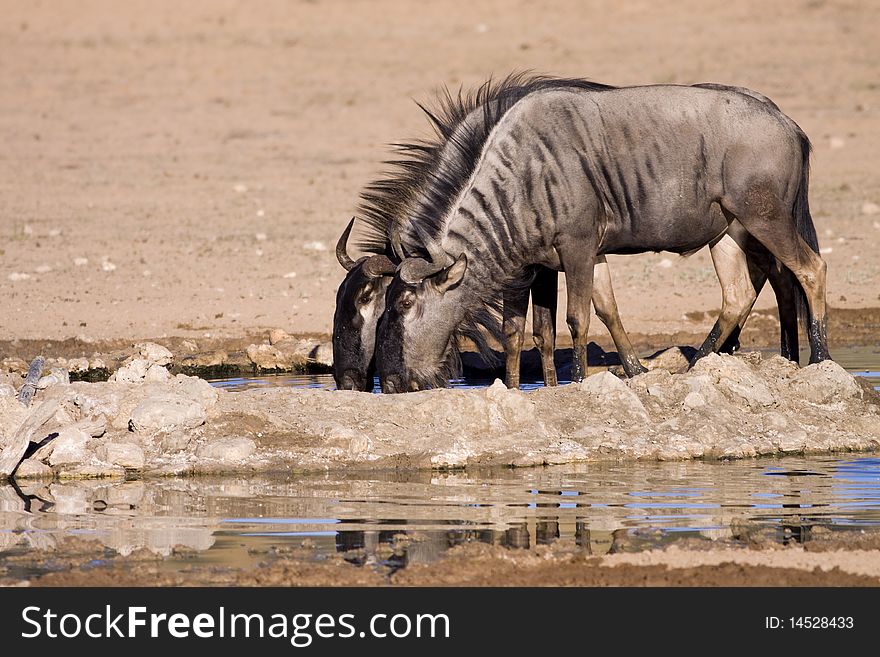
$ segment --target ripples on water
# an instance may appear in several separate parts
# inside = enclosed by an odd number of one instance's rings
[[[527,547],[568,538],[593,555],[605,553],[615,541],[619,549],[642,549],[680,538],[733,539],[746,528],[765,530],[781,542],[808,540],[815,526],[839,530],[880,526],[880,458],[790,457],[728,462],[618,463],[475,472],[298,476],[283,479],[266,477],[220,478],[117,482],[83,481],[0,488],[0,556],[36,549],[53,550],[60,537],[74,535],[96,541],[96,554],[105,546],[125,555],[141,547],[169,556],[176,545],[195,549],[196,555],[168,557],[161,567],[171,569],[199,565],[249,567],[264,559],[266,552],[306,546],[306,559],[340,553],[356,564],[381,563],[395,568],[436,559],[449,547],[471,540],[513,547]]]

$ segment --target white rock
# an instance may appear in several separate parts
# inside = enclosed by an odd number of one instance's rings
[[[880,213],[880,205],[872,202],[866,202],[862,204],[861,210],[862,214],[869,215],[874,215]]]
[[[48,459],[50,465],[54,466],[85,463],[91,456],[87,447],[91,436],[80,428],[71,426],[63,428],[52,442],[53,447]]]
[[[137,445],[128,443],[108,443],[100,446],[96,451],[98,458],[111,464],[121,466],[127,469],[134,469],[138,470],[144,468],[145,456],[143,449]]]
[[[791,378],[791,389],[798,398],[815,403],[822,404],[831,403],[861,396],[862,392],[860,387],[855,378],[834,361],[828,360],[815,364],[809,365],[801,369]]]
[[[151,366],[150,362],[141,358],[136,358],[125,365],[121,367],[113,374],[109,378],[110,381],[114,381],[120,383],[137,383],[142,382],[148,370]]]
[[[700,393],[696,392],[689,392],[686,396],[683,402],[683,406],[688,410],[706,405],[706,400]]]
[[[608,408],[616,408],[634,415],[640,420],[647,421],[649,417],[645,408],[638,396],[621,380],[616,376],[606,371],[585,378],[578,386],[579,390],[596,398],[599,405]]]
[[[15,282],[29,279],[31,277],[30,274],[18,272],[13,272],[8,275],[8,280]]]
[[[317,241],[311,241],[303,244],[303,248],[306,250],[321,252],[327,251],[327,246],[323,242]]]
[[[271,345],[274,345],[290,338],[289,334],[284,330],[280,328],[274,328],[269,331],[269,341]]]
[[[138,432],[168,432],[183,428],[194,428],[204,423],[207,416],[205,409],[200,403],[191,399],[177,395],[165,393],[161,393],[144,400],[137,405],[132,412],[129,421],[129,429]]]
[[[214,459],[224,462],[238,462],[242,461],[255,452],[256,446],[253,440],[246,438],[239,438],[230,437],[214,440],[201,446],[197,451],[198,457]]]
[[[28,458],[22,461],[19,465],[15,473],[16,479],[51,479],[53,476],[53,470],[48,466],[40,461]]]
[[[73,259],[73,261],[74,265],[78,267],[84,266],[88,264],[89,262],[88,258],[82,257],[77,257]]]
[[[679,347],[672,347],[662,351],[652,358],[647,359],[643,359],[643,363],[648,370],[662,369],[674,373],[685,370],[689,367],[689,362]]]
[[[808,437],[807,432],[802,429],[795,429],[781,434],[777,442],[777,446],[780,451],[786,453],[798,453],[804,451]]]
[[[151,342],[144,342],[134,345],[139,351],[140,357],[152,363],[162,365],[169,365],[173,360],[173,353],[164,346]]]
[[[734,403],[745,401],[748,406],[754,410],[773,405],[775,401],[773,394],[767,385],[743,359],[733,356],[714,354],[709,354],[696,362],[689,375],[694,377],[702,375],[708,376],[717,388],[723,392]]]
[[[221,392],[205,380],[197,377],[178,374],[174,379],[173,384],[175,393],[195,401],[205,408],[210,409],[216,404]]]
[[[163,382],[171,379],[171,375],[167,369],[163,366],[155,364],[151,364],[145,374],[144,379],[145,382]]]

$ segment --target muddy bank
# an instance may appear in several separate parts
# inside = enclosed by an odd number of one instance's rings
[[[168,349],[173,356],[169,369],[173,374],[181,373],[205,378],[246,374],[304,372],[314,373],[329,372],[332,365],[332,349],[329,335],[320,333],[288,333],[280,328],[246,331],[236,335],[213,334],[208,337],[163,337],[148,341]],[[44,340],[24,339],[0,340],[0,369],[23,375],[34,358],[41,355],[47,359],[47,367],[66,367],[74,380],[103,381],[139,352],[140,343],[122,339],[97,340],[81,336],[64,340]],[[832,356],[835,348],[875,344],[880,333],[880,308],[849,309],[829,308],[829,322]],[[674,345],[700,345],[720,310],[687,312],[681,319],[682,329],[672,333],[629,333],[633,346],[643,354],[650,354]],[[754,311],[741,336],[742,349],[778,349],[779,323],[775,309]],[[591,365],[617,364],[613,343],[598,322],[594,322],[594,340],[590,355]],[[562,369],[570,365],[570,338],[563,330],[558,337],[557,366]],[[527,349],[523,356],[523,373],[540,375],[540,360],[536,349]],[[484,371],[485,366],[473,359],[465,365]]]
[[[53,557],[54,571],[26,580],[17,575],[40,565],[46,554],[30,552],[8,558],[0,572],[0,585],[52,586],[514,586],[880,586],[880,552],[877,548],[876,531],[858,540],[856,532],[829,532],[826,549],[820,553],[800,546],[770,548],[740,545],[674,545],[665,549],[594,556],[568,541],[529,549],[509,548],[473,543],[453,548],[435,563],[409,566],[396,571],[382,566],[357,566],[341,554],[318,562],[309,559],[308,550],[298,548],[254,554],[256,566],[222,568],[198,566],[170,571],[163,559],[144,549],[123,557],[110,549],[97,556],[91,542],[71,537],[58,547],[65,555]],[[188,558],[186,549],[173,554],[179,561]]]
[[[670,351],[651,372],[626,381],[605,370],[580,384],[525,392],[508,390],[499,382],[484,390],[438,390],[394,396],[271,387],[232,394],[212,387],[202,379],[168,373],[168,355],[153,344],[106,380],[98,383],[57,381],[38,391],[29,409],[14,398],[14,386],[0,381],[0,467],[24,458],[15,476],[73,478],[159,476],[230,472],[322,470],[340,468],[375,469],[443,469],[493,465],[526,466],[612,459],[681,460],[699,458],[742,458],[773,454],[812,454],[843,450],[864,451],[880,448],[880,395],[831,361],[802,368],[778,357],[763,359],[759,353],[706,357],[687,373],[671,374],[682,366],[680,353]]]

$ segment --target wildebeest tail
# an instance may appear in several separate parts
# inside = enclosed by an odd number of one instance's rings
[[[796,127],[801,149],[802,162],[801,167],[801,173],[793,209],[796,222],[796,228],[799,235],[815,253],[819,253],[818,237],[809,208],[808,192],[809,184],[811,144],[807,136],[801,129]],[[806,326],[809,316],[808,305],[806,295],[802,287],[798,282],[793,272],[789,270],[787,274],[796,291],[798,317],[801,324]]]

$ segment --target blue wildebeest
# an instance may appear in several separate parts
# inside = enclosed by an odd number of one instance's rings
[[[364,214],[368,238],[360,244],[370,254],[356,261],[348,255],[347,245],[354,219],[348,225],[336,245],[336,257],[347,273],[337,292],[333,331],[334,377],[339,389],[367,390],[372,386],[373,357],[376,323],[384,308],[384,291],[396,267],[388,257],[394,257],[390,236],[395,222],[405,217],[408,205],[419,193],[432,169],[440,162],[456,168],[460,159],[468,160],[477,154],[466,152],[467,145],[475,143],[470,136],[480,131],[493,115],[497,92],[503,87],[506,102],[517,96],[553,86],[569,86],[584,89],[606,88],[590,81],[532,78],[527,85],[516,85],[517,78],[512,78],[498,88],[487,85],[467,97],[442,96],[438,107],[432,111],[422,106],[435,128],[438,140],[396,144],[401,159],[390,162],[396,170],[369,186],[362,196],[361,210]],[[547,385],[556,385],[556,374],[553,357],[557,300],[557,273],[538,267],[531,286],[535,341],[540,350],[544,380]],[[627,373],[631,376],[644,370],[620,322],[607,268],[597,269],[597,280],[608,284],[596,286],[595,308],[611,333]],[[522,345],[529,290],[525,290],[525,298],[512,292],[503,302],[504,343],[507,354],[507,384],[516,387],[519,382],[519,356]],[[485,356],[490,356],[483,334],[494,334],[496,319],[491,311],[475,317],[474,330],[468,334]],[[397,245],[399,262],[402,247]]]
[[[668,250],[680,254],[724,242],[741,255],[756,246],[770,252],[797,280],[797,292],[806,297],[812,363],[828,358],[825,310],[825,271],[807,202],[810,142],[794,122],[757,93],[716,85],[693,87],[658,85],[643,87],[588,89],[548,87],[488,107],[482,129],[468,132],[465,150],[476,155],[459,167],[441,161],[429,172],[415,198],[408,201],[406,220],[397,224],[398,240],[414,253],[402,262],[387,290],[385,308],[379,323],[377,364],[384,392],[401,392],[446,384],[454,358],[455,334],[474,325],[474,317],[499,303],[497,299],[523,293],[538,266],[567,272],[568,322],[574,345],[574,379],[586,374],[586,344],[595,265],[602,254]],[[738,325],[735,315],[723,313],[700,353],[726,341]]]
[[[371,255],[355,261],[347,254],[347,244],[354,218],[337,242],[336,257],[348,273],[338,290],[333,334],[334,374],[338,388],[364,390],[372,386],[372,361],[376,323],[383,310],[385,289],[395,268],[389,234],[396,221],[404,219],[407,206],[425,183],[431,167],[444,158],[454,160],[447,168],[462,167],[474,154],[467,151],[468,136],[481,129],[491,117],[486,106],[512,101],[522,95],[553,86],[568,86],[583,89],[608,88],[585,81],[513,76],[495,87],[488,83],[471,95],[454,98],[447,92],[435,110],[425,110],[435,127],[439,139],[396,146],[403,159],[392,162],[396,170],[367,188],[360,208],[366,217],[369,237],[362,245]],[[783,355],[797,354],[797,321],[793,305],[789,305],[791,285],[773,268],[773,257],[745,233],[738,236],[735,223],[727,234],[749,249],[746,254],[722,240],[711,248],[724,295],[723,316],[735,317],[738,327],[721,350],[730,351],[738,346],[737,334],[768,274],[779,299]],[[554,361],[557,272],[538,266],[530,288],[533,304],[534,338],[540,352],[545,385],[556,385]],[[628,376],[644,371],[620,321],[605,257],[599,256],[594,272],[593,301],[597,314],[610,331]],[[503,341],[507,358],[506,383],[514,388],[519,382],[519,357],[524,335],[524,324],[528,301],[528,290],[509,290],[503,301]],[[717,346],[718,325],[703,344],[705,354]],[[404,248],[398,243],[395,249],[400,256]]]

